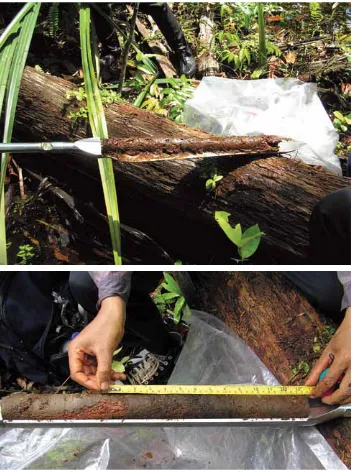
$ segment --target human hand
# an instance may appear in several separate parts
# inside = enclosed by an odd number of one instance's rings
[[[97,315],[91,323],[85,327],[75,339],[70,342],[68,349],[70,373],[73,380],[89,389],[98,390],[108,390],[111,383],[115,380],[122,380],[126,379],[126,375],[122,373],[116,373],[111,369],[113,354],[122,339],[124,334],[125,316],[125,302],[119,297],[109,297],[102,301],[101,308]]]
[[[322,402],[328,404],[348,404],[351,400],[351,309],[349,308],[342,323],[329,343],[318,361],[311,371],[305,384],[309,386],[315,386],[310,396],[315,398],[323,396],[327,391],[334,387],[340,381],[339,388],[329,395],[322,398]],[[320,374],[327,368],[329,368],[328,372],[322,380],[318,382]]]

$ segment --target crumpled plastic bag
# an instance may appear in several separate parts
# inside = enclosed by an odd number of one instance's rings
[[[214,77],[204,77],[192,97],[185,104],[183,118],[185,124],[219,135],[230,136],[253,135],[277,135],[284,138],[291,138],[295,141],[283,141],[279,150],[287,152],[286,156],[300,159],[308,164],[324,166],[331,171],[337,174],[342,175],[340,163],[334,152],[338,139],[338,135],[317,94],[317,86],[313,83],[306,83],[294,78],[249,80],[237,80]]]
[[[120,427],[74,428],[60,429],[56,428],[14,429],[5,430],[0,429],[0,469],[141,469],[337,469],[347,469],[315,427],[310,427],[276,427],[191,427],[146,428]],[[225,324],[209,314],[193,311],[189,334],[170,380],[169,384],[279,384],[259,359]]]

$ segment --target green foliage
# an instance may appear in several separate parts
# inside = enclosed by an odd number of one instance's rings
[[[84,79],[87,105],[90,124],[93,135],[104,139],[108,138],[108,132],[101,95],[99,90],[97,77],[92,56],[91,39],[96,42],[96,38],[91,38],[90,21],[90,7],[80,3],[79,14],[80,12],[80,37],[82,64]],[[98,162],[105,201],[112,244],[114,260],[115,264],[122,265],[121,248],[120,220],[119,215],[114,173],[111,159],[107,158],[99,158]],[[98,47],[94,47],[96,52]]]
[[[113,359],[112,364],[112,370],[118,373],[124,373],[125,371],[125,364],[129,361],[130,357],[129,356],[125,356],[127,357],[123,357],[121,360],[117,360]],[[122,349],[122,347],[113,352],[113,357],[115,357]]]
[[[183,74],[180,78],[169,78],[159,79],[155,76],[151,79],[142,77],[141,75],[137,75],[134,79],[128,82],[128,85],[135,88],[140,93],[134,102],[135,107],[136,106],[166,117],[178,123],[182,123],[184,105],[187,100],[192,97],[195,88],[191,79],[187,79]]]
[[[3,119],[4,125],[3,138],[3,142],[7,143],[11,142],[17,104],[20,86],[30,44],[35,27],[41,4],[39,3],[28,3],[23,6],[20,11],[0,36],[0,119],[2,113],[3,105],[5,105],[5,111]],[[7,264],[4,191],[5,176],[7,171],[8,157],[8,153],[2,153],[1,158],[0,181],[0,264]]]
[[[56,38],[59,27],[59,11],[60,3],[54,3],[50,5],[50,6],[48,14],[49,32],[49,34],[52,38]]]
[[[333,114],[335,117],[333,121],[333,123],[338,133],[346,133],[349,129],[351,125],[351,113],[344,115],[340,112],[338,111],[334,111]]]
[[[153,294],[153,299],[159,310],[162,314],[166,312],[172,315],[175,323],[178,324],[181,320],[183,316],[189,315],[190,311],[185,299],[180,288],[178,284],[172,276],[168,273],[164,271],[164,281],[157,289],[154,295]]]
[[[215,211],[215,219],[224,232],[227,236],[237,247],[242,262],[247,259],[255,253],[260,243],[261,238],[264,234],[260,229],[257,224],[249,228],[244,232],[243,232],[240,224],[238,224],[233,228],[229,223],[230,213],[222,211]]]
[[[22,265],[26,265],[31,263],[30,262],[35,255],[34,248],[33,246],[26,244],[27,245],[23,245],[19,246],[19,250],[17,254],[18,262],[18,264]]]
[[[207,191],[210,192],[214,191],[216,188],[218,182],[223,179],[223,176],[221,175],[217,175],[217,173],[214,173],[210,178],[206,180],[205,186]]]
[[[305,361],[301,360],[292,370],[293,375],[298,375],[296,374],[302,373],[306,375],[309,373],[310,369],[310,365]]]

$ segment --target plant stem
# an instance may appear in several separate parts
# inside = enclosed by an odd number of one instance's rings
[[[139,8],[139,4],[137,2],[134,7],[133,15],[131,20],[129,36],[126,42],[123,55],[122,62],[121,71],[119,79],[119,84],[118,93],[121,95],[125,79],[126,69],[128,58],[129,52],[134,39],[134,35],[137,16]]]
[[[265,32],[264,13],[263,9],[263,5],[262,3],[258,3],[257,8],[258,16],[259,38],[259,65],[260,67],[265,65],[266,64],[267,56],[266,43]]]

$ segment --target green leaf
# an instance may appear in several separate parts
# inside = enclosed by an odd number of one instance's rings
[[[123,363],[119,361],[115,361],[115,359],[112,363],[112,370],[118,373],[124,373],[125,371],[125,367]]]
[[[179,295],[181,295],[181,291],[178,284],[170,274],[166,272],[164,272],[164,278],[166,282],[166,283],[163,284],[163,286],[168,292],[175,293]]]
[[[244,260],[248,258],[253,255],[256,251],[260,243],[261,239],[261,237],[255,237],[246,243],[245,245],[238,249],[238,251],[242,259]]]
[[[90,16],[90,7],[85,4],[80,4],[79,10],[80,14],[80,38],[82,65],[90,125],[94,136],[98,136],[105,139],[108,138],[108,133],[104,110],[99,89],[93,61],[91,45]],[[110,233],[111,237],[114,263],[118,265],[122,265],[120,222],[114,173],[111,159],[107,158],[99,158],[98,163],[103,190]]]
[[[0,115],[6,91],[6,99],[4,119],[4,125],[3,142],[7,143],[11,142],[19,91],[23,73],[30,45],[41,5],[39,2],[26,4],[19,12],[14,19],[1,35],[0,40]],[[8,153],[2,153],[1,157],[0,180],[0,264],[7,264],[6,234],[5,219],[4,190],[5,177],[7,169],[8,159]],[[6,44],[8,40],[10,43]]]
[[[260,229],[258,224],[248,228],[243,234],[241,240],[241,242],[239,246],[242,247],[255,238],[260,237],[265,234],[260,230]]]
[[[121,361],[121,363],[125,364],[130,358],[129,356],[125,356],[127,357],[123,357]]]
[[[122,347],[120,347],[120,348],[115,351],[114,350],[113,356],[117,355],[122,349]]]
[[[224,176],[219,175],[214,177],[214,181],[217,182],[223,179]]]
[[[180,314],[186,302],[184,297],[182,295],[177,301],[175,305],[174,311],[175,315],[179,315]]]
[[[164,301],[166,301],[174,299],[180,296],[180,294],[171,292],[172,293],[167,292],[169,293],[163,294],[161,295]]]
[[[221,211],[216,211],[215,214],[215,219],[216,221],[230,240],[237,246],[240,246],[242,238],[242,231],[240,223],[236,225],[235,228],[232,228],[228,221],[229,217],[231,214],[227,212]]]
[[[343,115],[342,113],[338,111],[334,111],[333,114],[336,118],[338,118],[341,122],[345,122],[343,121],[345,120]]]

